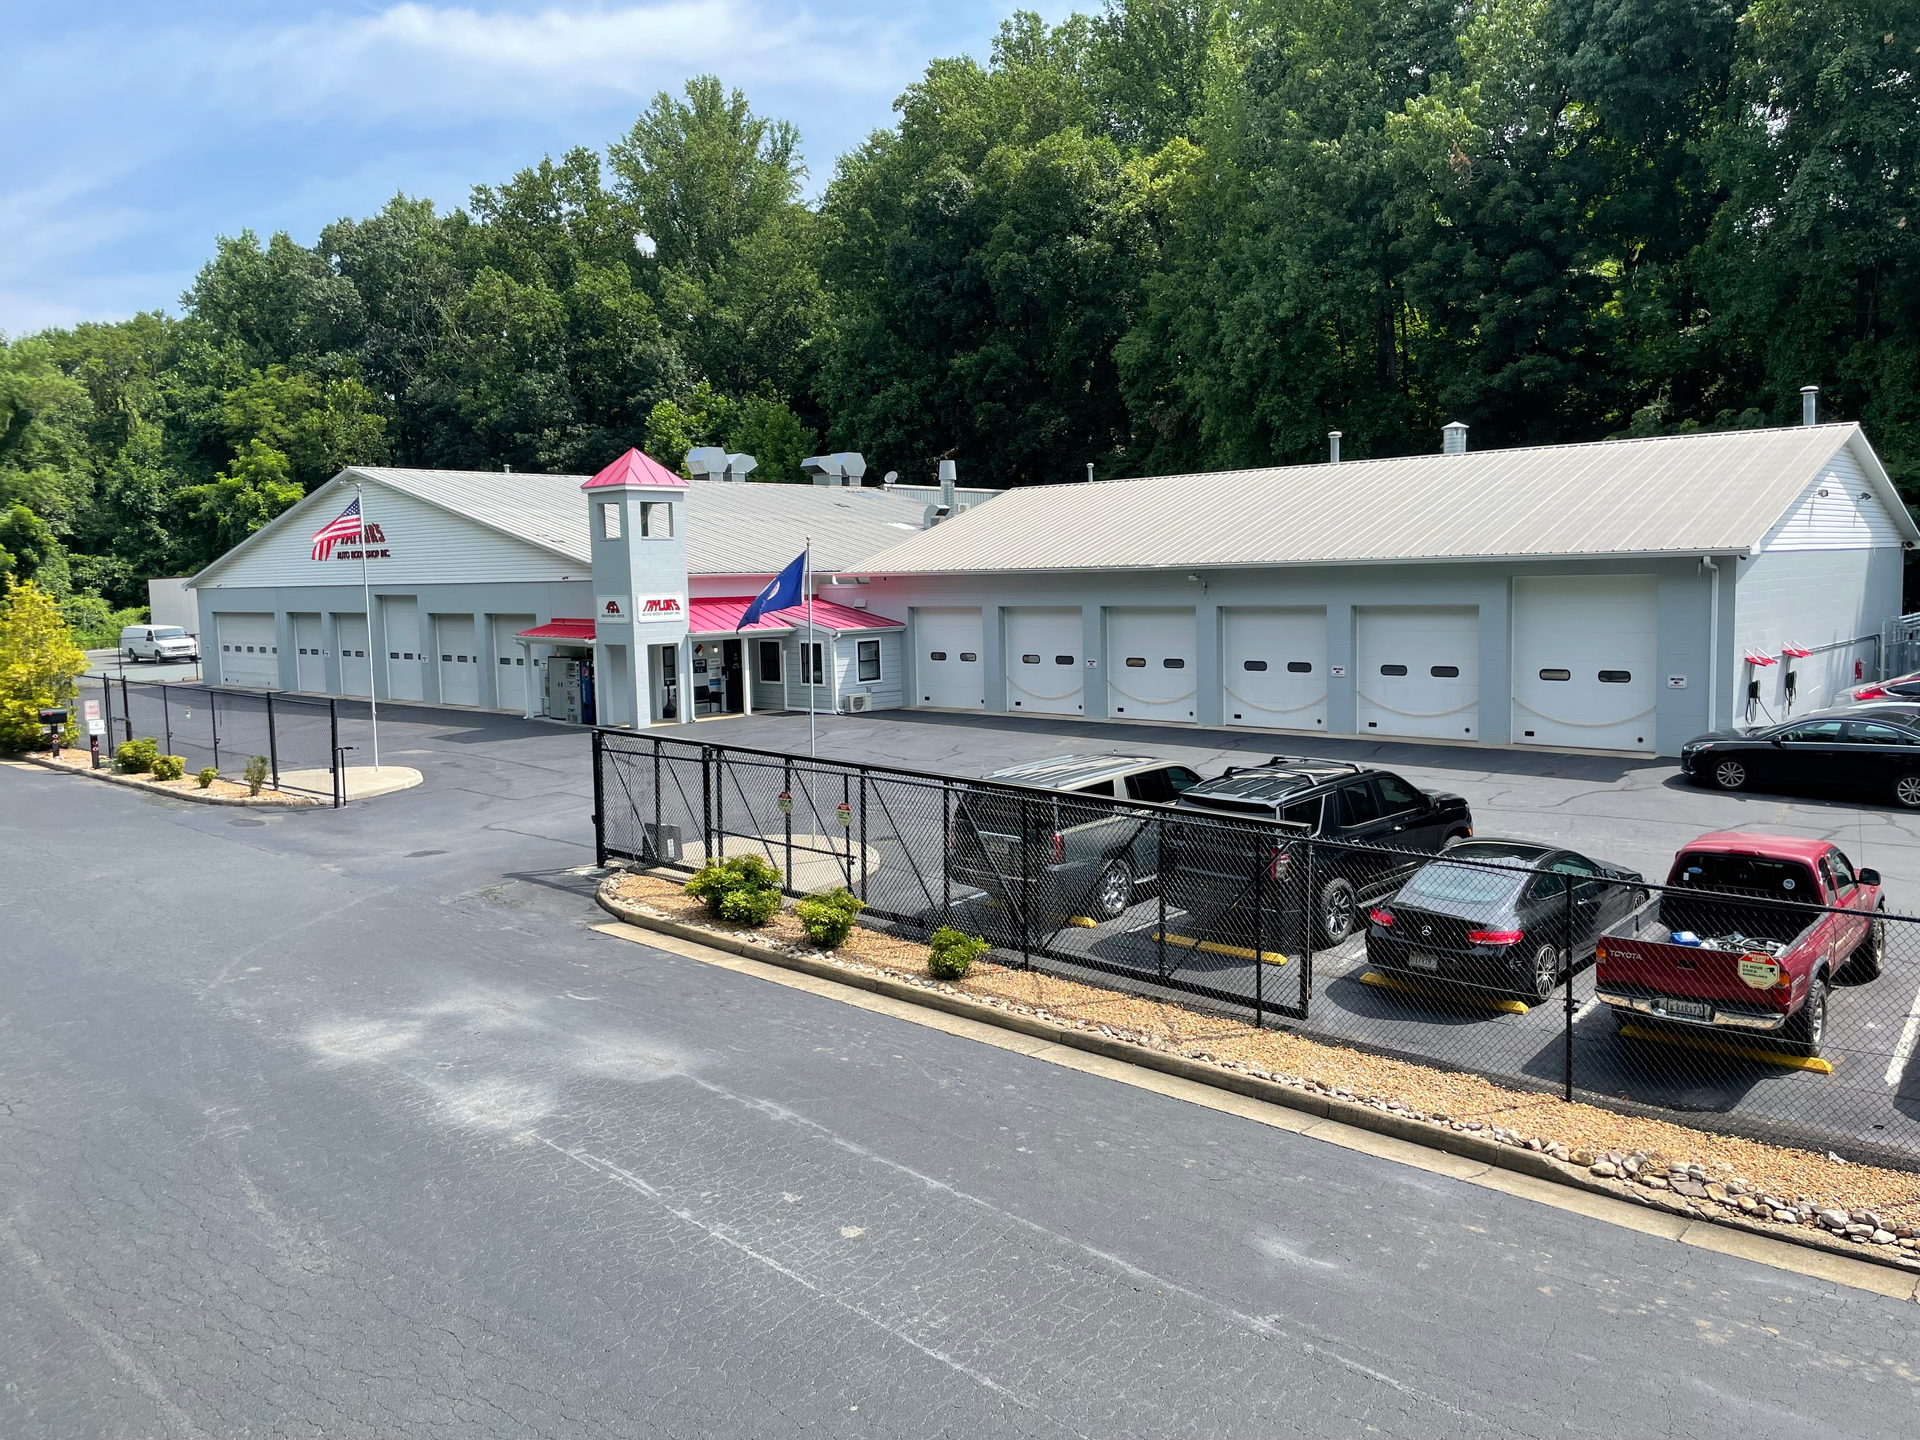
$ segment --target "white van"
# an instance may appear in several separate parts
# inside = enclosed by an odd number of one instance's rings
[[[120,649],[128,660],[148,659],[159,662],[178,660],[197,661],[200,657],[197,639],[186,632],[182,626],[150,625],[126,626],[121,632]]]

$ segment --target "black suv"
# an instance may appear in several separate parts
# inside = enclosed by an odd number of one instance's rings
[[[1181,793],[1175,809],[1221,820],[1279,822],[1272,824],[1183,824],[1167,828],[1161,869],[1168,903],[1185,909],[1200,927],[1239,929],[1256,908],[1277,923],[1288,908],[1297,914],[1302,880],[1307,882],[1317,946],[1337,946],[1355,931],[1360,901],[1390,892],[1429,855],[1472,833],[1472,811],[1460,795],[1427,793],[1394,774],[1351,763],[1299,756],[1276,756],[1265,765],[1233,768]],[[1261,928],[1282,947],[1303,937],[1284,934],[1286,927],[1263,921]],[[1301,873],[1311,853],[1311,876]],[[1267,881],[1254,883],[1264,866]]]

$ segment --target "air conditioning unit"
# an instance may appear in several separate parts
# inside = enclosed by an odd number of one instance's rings
[[[849,694],[846,698],[846,712],[851,714],[869,711],[871,707],[872,698],[870,694],[865,693]]]

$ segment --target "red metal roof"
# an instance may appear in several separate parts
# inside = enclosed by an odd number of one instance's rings
[[[595,634],[595,621],[591,618],[556,618],[549,623],[516,633],[518,639],[591,641]]]
[[[724,634],[738,632],[741,619],[754,596],[696,598],[691,601],[690,632],[698,634]],[[871,614],[866,611],[815,598],[812,617],[819,628],[838,631],[867,628],[897,628],[901,622]],[[807,623],[807,607],[803,603],[778,612],[770,612],[755,623],[753,630],[782,630],[803,628]]]
[[[689,482],[636,449],[630,449],[584,483],[581,488],[632,486],[652,488],[688,488]]]

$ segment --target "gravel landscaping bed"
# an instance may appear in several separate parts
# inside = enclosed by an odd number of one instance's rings
[[[310,806],[322,803],[314,797],[263,787],[258,796],[251,794],[247,785],[221,778],[203,789],[192,773],[177,780],[160,781],[147,774],[121,774],[108,768],[93,771],[90,751],[67,748],[58,757],[42,752],[21,757],[42,766],[84,773],[119,783],[168,793],[194,800],[213,800],[254,805]]]
[[[609,875],[601,893],[627,906],[674,922],[838,965],[1179,1056],[1298,1090],[1365,1105],[1419,1124],[1476,1135],[1581,1167],[1603,1189],[1680,1213],[1715,1216],[1774,1231],[1818,1232],[1844,1249],[1856,1245],[1920,1269],[1920,1174],[1865,1165],[1501,1086],[1483,1077],[1442,1071],[1196,1010],[1043,974],[978,962],[963,980],[943,983],[926,975],[927,946],[868,927],[857,927],[840,950],[824,953],[808,941],[797,919],[785,909],[759,930],[711,919],[700,901],[683,893],[683,878],[630,870]]]

